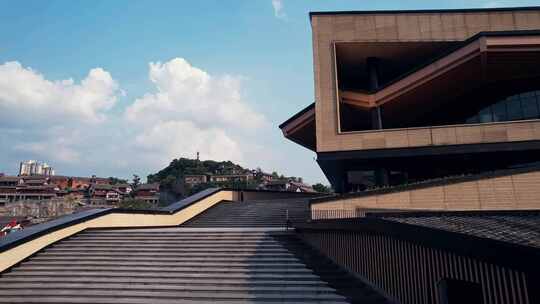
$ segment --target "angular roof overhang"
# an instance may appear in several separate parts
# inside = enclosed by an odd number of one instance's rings
[[[284,136],[292,141],[301,145],[315,152],[316,148],[315,111],[315,103],[312,103],[281,124],[279,127],[282,131]]]
[[[340,102],[363,108],[370,108],[384,105],[385,115],[400,114],[404,107],[414,106],[422,106],[421,101],[427,101],[441,98],[441,94],[456,95],[460,92],[477,87],[482,84],[511,79],[526,78],[540,75],[540,31],[511,31],[507,32],[482,32],[465,41],[457,47],[391,82],[375,91],[366,92],[339,90]]]

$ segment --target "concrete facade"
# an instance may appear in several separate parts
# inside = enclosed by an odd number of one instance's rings
[[[462,41],[484,31],[502,31],[533,30],[540,29],[540,9],[535,10],[491,11],[487,10],[483,12],[476,11],[440,12],[376,13],[348,14],[344,13],[336,14],[315,14],[311,16],[315,80],[315,97],[317,152],[361,149],[363,145],[370,145],[381,146],[386,141],[386,137],[394,137],[394,142],[402,139],[403,132],[388,133],[384,135],[385,140],[380,140],[381,136],[377,134],[371,135],[347,134],[339,132],[339,112],[338,91],[336,87],[335,42],[351,42],[370,43],[440,41]],[[423,134],[428,131],[411,130],[407,136],[411,137],[413,145],[428,145]],[[481,133],[481,127],[471,132]],[[403,143],[395,145],[406,145]]]

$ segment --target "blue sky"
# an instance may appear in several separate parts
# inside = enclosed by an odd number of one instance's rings
[[[327,182],[314,160],[315,154],[283,138],[276,126],[314,100],[311,36],[308,11],[347,10],[457,8],[540,5],[540,1],[358,1],[247,0],[240,1],[0,1],[0,172],[15,174],[18,162],[24,159],[38,159],[51,163],[61,175],[91,175],[128,177],[135,173],[145,176],[162,168],[174,157],[194,157],[195,151],[201,151],[202,158],[230,158],[248,167],[260,166],[267,171],[277,170],[287,175],[304,176],[308,182]]]

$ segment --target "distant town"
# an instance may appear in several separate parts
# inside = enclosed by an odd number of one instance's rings
[[[57,175],[53,167],[44,162],[33,160],[22,161],[19,165],[19,171],[17,175],[0,174],[0,216],[28,218],[36,223],[81,210],[106,207],[141,208],[155,208],[166,205],[206,188],[216,187],[301,192],[326,192],[330,190],[319,183],[315,188],[303,182],[301,177],[286,177],[275,172],[268,173],[258,169],[247,169],[231,162],[219,162],[207,160],[180,158],[172,161],[170,165],[157,173],[149,175],[147,183],[142,183],[138,175],[134,175],[131,181],[114,177],[98,177],[94,175],[88,177]]]

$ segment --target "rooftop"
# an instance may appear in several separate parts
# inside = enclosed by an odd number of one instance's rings
[[[368,216],[405,224],[418,226],[458,233],[510,243],[529,247],[540,248],[540,210],[525,210],[513,211],[479,211],[411,212],[381,213],[373,213]]]
[[[527,10],[535,11],[540,10],[540,6],[523,6],[521,7],[510,7],[488,8],[475,8],[453,9],[434,9],[412,10],[375,10],[355,11],[357,10],[349,11],[318,11],[309,13],[310,19],[314,16],[325,15],[343,15],[366,14],[399,14],[422,13],[464,13],[487,12],[500,12],[523,11],[529,11]]]

